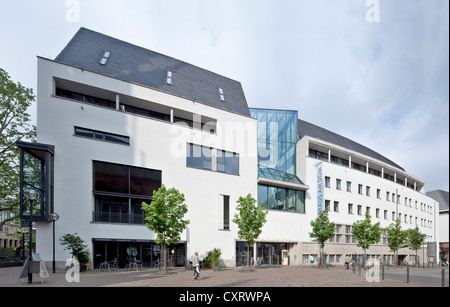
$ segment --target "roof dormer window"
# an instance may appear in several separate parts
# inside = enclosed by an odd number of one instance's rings
[[[219,88],[219,92],[220,98],[221,101],[225,101],[223,90],[222,88]]]
[[[167,78],[166,83],[169,85],[173,84],[172,83],[172,73],[173,72],[169,71],[167,73]]]

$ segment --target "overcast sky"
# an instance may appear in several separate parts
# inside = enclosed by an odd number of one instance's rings
[[[36,56],[54,59],[81,26],[165,54],[242,82],[249,107],[274,108],[297,110],[301,119],[323,127],[371,148],[402,166],[408,173],[426,182],[427,191],[438,189],[449,191],[449,0],[368,0],[317,0],[66,0],[1,0],[0,5],[0,67],[6,70],[14,80],[34,89],[36,94]],[[35,121],[35,106],[31,111]]]

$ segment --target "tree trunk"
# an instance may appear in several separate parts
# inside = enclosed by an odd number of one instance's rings
[[[253,267],[250,264],[250,246],[248,241],[247,243],[247,253],[246,251],[247,256],[247,260],[246,263],[248,263],[244,266],[243,271],[253,271]]]
[[[162,267],[160,267],[161,272],[167,272],[167,268],[166,251],[166,242],[164,239],[162,246],[163,247],[162,250],[162,254],[163,254],[161,258],[162,258],[163,263]]]

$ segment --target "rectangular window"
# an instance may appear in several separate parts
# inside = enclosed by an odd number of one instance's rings
[[[330,187],[330,177],[327,177],[326,175],[325,180],[325,187]]]
[[[143,201],[149,202],[152,198],[153,192],[161,187],[161,171],[116,164],[103,162],[93,161],[93,180],[95,203],[95,208],[93,220],[97,222],[122,223],[144,224],[144,215],[141,205]]]
[[[223,229],[227,229],[226,230],[230,229],[230,225],[229,206],[229,196],[224,195],[223,198]]]
[[[130,194],[129,183],[129,168],[126,166],[115,164],[106,163],[100,162],[94,162],[94,191],[99,192],[107,192],[119,194]]]
[[[305,213],[305,191],[296,190],[296,212],[303,213]]]
[[[277,203],[276,210],[286,210],[286,189],[284,188],[277,188],[277,192],[276,197]]]
[[[263,208],[268,208],[268,187],[264,185],[258,185],[258,204]]]
[[[278,188],[269,186],[268,189],[268,204],[267,209],[276,209],[276,199],[277,189]]]
[[[305,192],[301,191],[269,186],[262,185],[258,185],[258,204],[262,207],[268,209],[301,213],[305,213]]]
[[[295,192],[297,191],[289,189],[287,192],[288,194],[287,207],[288,205],[287,210],[291,212],[295,212],[296,210],[296,197]]]
[[[341,179],[336,179],[336,188],[337,190],[341,190]]]
[[[202,169],[213,170],[213,165],[212,148],[194,144],[188,143],[187,146],[187,152],[186,156],[187,162],[187,166]],[[226,151],[222,150],[216,150],[216,154],[215,161],[216,167],[214,170],[219,172],[236,175],[239,175],[239,154]]]
[[[351,233],[351,226],[346,225],[345,228],[346,226],[346,233],[349,234]],[[347,243],[349,243],[348,241]]]
[[[334,212],[339,212],[339,202],[338,201],[334,201]]]
[[[351,182],[349,181],[347,181],[347,192],[351,192]]]
[[[161,185],[161,171],[134,167],[103,162],[93,161],[94,179],[94,193],[99,193],[135,195],[140,195],[148,197],[152,197],[153,191],[158,189]]]
[[[217,171],[221,172],[225,172],[225,173],[238,175],[239,173],[239,155],[235,153],[229,152],[222,150],[217,150]]]
[[[348,214],[353,214],[353,204],[349,203],[348,206]]]
[[[211,148],[193,144],[188,144],[187,149],[187,166],[192,167],[211,170],[212,167]]]
[[[111,142],[119,144],[128,145],[130,144],[130,138],[126,136],[119,135],[100,131],[83,128],[79,127],[75,127],[75,135],[78,136],[99,140]]]

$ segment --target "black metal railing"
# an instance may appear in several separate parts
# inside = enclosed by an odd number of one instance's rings
[[[96,222],[110,223],[129,224],[138,224],[142,225],[145,224],[145,215],[143,214],[133,214],[118,212],[108,212],[94,211],[93,214],[93,221]]]

